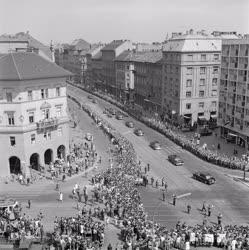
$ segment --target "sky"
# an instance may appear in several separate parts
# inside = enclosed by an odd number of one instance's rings
[[[205,30],[209,32],[216,30],[223,31],[236,31],[239,33],[249,33],[249,0],[0,0],[0,33],[14,34],[21,31],[28,31],[34,37],[44,43],[49,44],[51,40],[56,43],[71,43],[74,39],[81,38],[91,43],[100,42],[109,42],[115,39],[127,39],[137,42],[144,42],[163,41],[168,33],[170,37],[172,32],[183,32],[190,29],[199,30]]]

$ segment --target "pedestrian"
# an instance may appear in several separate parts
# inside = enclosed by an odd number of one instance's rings
[[[28,200],[28,207],[30,210],[31,206],[31,200]]]
[[[112,246],[110,242],[107,248],[107,250],[112,250]]]
[[[63,193],[61,191],[59,194],[59,201],[63,202]]]
[[[163,176],[161,183],[162,188],[164,185],[164,178]]]
[[[218,143],[217,148],[217,150],[220,150],[220,143]]]
[[[148,173],[150,170],[150,164],[148,162],[147,167]]]
[[[167,181],[164,186],[165,188],[166,193],[167,191],[167,187],[168,189]]]
[[[222,221],[222,214],[220,212],[219,215],[217,217],[218,221],[218,225],[221,225]]]
[[[209,205],[208,208],[208,217],[212,216],[211,215],[211,205]]]
[[[173,197],[173,204],[175,207],[176,203],[176,195],[174,193],[172,197]]]
[[[206,213],[206,201],[204,201],[203,204],[201,211]]]
[[[162,197],[163,201],[165,201],[165,197],[166,197],[165,191],[162,192]]]
[[[187,213],[190,214],[191,209],[191,205],[189,203],[187,206]]]
[[[155,178],[151,177],[151,184],[153,188],[154,179]]]
[[[27,183],[28,187],[30,183],[30,178],[28,176],[27,178]]]
[[[157,179],[155,184],[157,189],[158,187],[158,180]]]
[[[147,170],[146,165],[144,169],[145,175],[147,172]]]

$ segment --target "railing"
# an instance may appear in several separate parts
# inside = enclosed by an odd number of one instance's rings
[[[54,128],[58,126],[58,118],[54,117],[55,118],[50,118],[41,120],[38,122],[37,123],[37,129],[39,130],[43,130],[49,128]]]

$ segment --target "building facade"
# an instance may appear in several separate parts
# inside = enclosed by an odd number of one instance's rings
[[[248,78],[249,72],[249,38],[245,39],[236,39],[224,40],[222,43],[222,49],[221,72],[220,80],[219,103],[219,110],[218,123],[221,127],[221,135],[231,141],[249,149],[249,76]]]
[[[163,92],[162,105],[164,113],[169,119],[177,120],[186,125],[192,125],[195,123],[201,123],[204,121],[215,121],[217,119],[218,99],[218,88],[220,65],[221,39],[216,37],[207,35],[203,31],[195,33],[192,29],[185,34],[175,34],[165,43],[163,51],[163,69],[162,90]]]
[[[28,175],[31,167],[37,170],[42,166],[49,163],[57,158],[66,157],[69,151],[69,139],[67,105],[66,80],[71,74],[54,63],[43,58],[35,53],[26,52],[18,52],[2,55],[0,58],[0,136],[0,160],[1,164],[0,169],[0,176],[7,176],[14,174],[22,173]]]

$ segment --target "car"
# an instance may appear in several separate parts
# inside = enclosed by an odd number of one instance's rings
[[[117,114],[116,117],[117,120],[123,120],[123,115],[121,114]]]
[[[193,178],[199,181],[209,185],[214,184],[216,181],[216,179],[208,173],[200,172],[196,172],[193,174]]]
[[[168,158],[169,162],[170,162],[176,166],[180,166],[184,164],[184,162],[179,156],[175,155],[169,155]]]
[[[135,129],[134,132],[135,135],[139,136],[143,136],[144,135],[144,131],[143,133],[142,129]]]
[[[158,141],[154,141],[150,143],[150,147],[155,150],[161,150],[161,146],[159,142]]]
[[[97,100],[96,99],[92,99],[92,103],[97,104]]]
[[[126,126],[130,128],[134,128],[134,123],[131,121],[127,121],[125,124]]]
[[[88,95],[88,99],[92,99],[94,98],[90,95]]]
[[[107,113],[107,117],[110,118],[114,117],[113,116],[111,113]]]
[[[110,108],[109,111],[110,114],[115,115],[116,115],[116,111],[114,109]]]
[[[92,141],[93,139],[93,137],[91,133],[86,133],[85,138],[87,141]]]
[[[206,127],[201,129],[200,128],[199,134],[202,136],[208,136],[212,135],[212,131]]]

